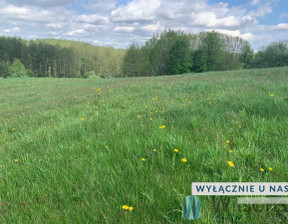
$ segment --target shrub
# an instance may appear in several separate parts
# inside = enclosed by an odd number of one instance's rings
[[[20,60],[16,59],[15,59],[12,65],[9,69],[10,78],[11,77],[26,77],[27,75],[27,70],[26,70],[24,65],[22,64]]]
[[[96,75],[95,71],[91,70],[93,71],[86,72],[84,75],[84,78],[91,79],[99,79],[102,77],[100,77],[97,75]]]

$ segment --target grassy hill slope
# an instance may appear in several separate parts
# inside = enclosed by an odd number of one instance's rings
[[[184,197],[191,194],[191,182],[282,182],[288,180],[288,148],[287,144],[288,134],[288,68],[280,68],[223,72],[215,72],[164,77],[89,80],[81,79],[0,79],[0,112],[1,116],[0,137],[0,223],[187,223],[182,217],[182,201]],[[237,197],[222,197],[231,202],[226,210],[218,211],[215,202],[219,203],[219,197],[202,196],[201,201],[202,205],[199,223],[287,223],[287,213],[273,210],[258,212],[245,212],[245,208],[237,212],[233,211],[233,204],[237,206]],[[124,204],[130,207],[131,211],[123,209]],[[228,160],[233,163],[235,167],[230,166]]]

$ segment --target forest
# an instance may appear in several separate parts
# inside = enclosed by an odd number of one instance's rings
[[[250,43],[242,38],[220,33],[214,31],[208,32],[203,32],[199,34],[188,34],[178,31],[169,30],[159,34],[155,35],[143,46],[132,44],[126,53],[123,63],[123,73],[129,76],[153,76],[179,74],[191,72],[220,71],[254,68],[275,67],[288,66],[288,41],[284,41],[273,43],[266,47],[255,53],[251,47]]]
[[[231,70],[255,68],[279,67],[288,65],[288,41],[284,41],[272,43],[268,46],[264,46],[260,51],[254,52],[249,42],[241,38],[213,31],[196,34],[188,34],[181,31],[165,30],[164,32],[155,35],[143,45],[131,44],[128,49],[115,49],[111,47],[102,47],[80,42],[73,41],[52,39],[34,40],[30,41],[15,37],[0,37],[0,78],[25,76],[34,77],[100,78],[125,77],[154,76],[181,74],[191,72],[198,72]]]
[[[27,41],[14,37],[0,37],[0,77],[17,77],[21,76],[40,77],[71,77],[76,78],[101,77],[106,78],[122,76],[122,61],[126,50],[116,50],[111,47],[100,47],[80,42],[64,40],[48,39]]]

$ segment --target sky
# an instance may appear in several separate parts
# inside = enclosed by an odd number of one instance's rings
[[[253,49],[257,51],[271,43],[277,41],[288,40],[288,0],[225,0],[221,1],[215,0],[93,0],[4,0],[0,0],[0,36],[16,36],[25,39],[37,39],[50,38],[80,41],[100,46],[111,46],[117,48],[127,48],[133,43],[143,44],[154,35],[167,29],[180,30],[189,33],[196,33],[213,30],[227,34],[240,37],[250,42]]]

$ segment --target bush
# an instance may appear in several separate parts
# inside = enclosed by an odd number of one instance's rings
[[[12,65],[9,69],[10,78],[11,77],[26,77],[27,75],[27,70],[26,70],[24,65],[22,64],[20,60],[16,59],[15,59]]]
[[[86,72],[84,75],[84,78],[91,79],[99,79],[102,77],[100,77],[97,75],[96,75],[95,71],[88,71],[90,72]]]
[[[88,75],[87,79],[100,79],[102,78],[94,74],[89,76]]]

